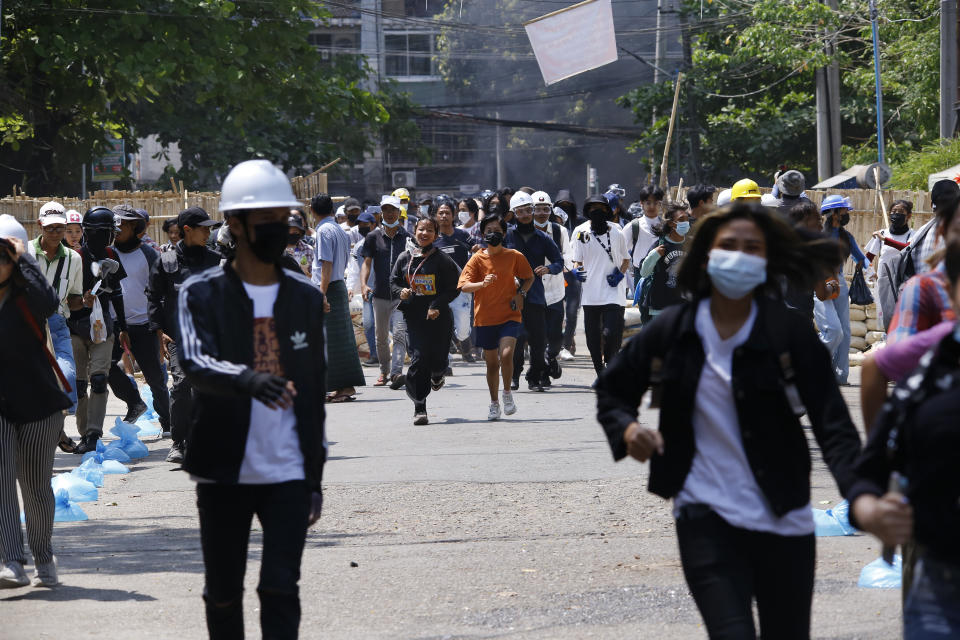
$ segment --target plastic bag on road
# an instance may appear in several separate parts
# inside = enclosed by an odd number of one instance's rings
[[[142,400],[147,406],[147,411],[140,417],[145,417],[149,421],[157,420],[159,417],[154,408],[154,400],[152,395],[152,391],[148,385],[139,385],[139,392]]]
[[[98,440],[95,452],[91,451],[83,454],[81,461],[84,462],[95,456],[100,456],[103,461],[116,461],[122,463],[130,462],[131,458],[122,448],[114,447],[109,449],[103,444],[102,440]]]
[[[902,559],[901,555],[895,555],[893,567],[885,562],[883,558],[879,558],[868,564],[862,570],[858,582],[858,587],[871,588],[884,588],[897,589],[901,588],[902,582]]]
[[[138,435],[140,429],[138,426],[125,423],[118,417],[115,422],[115,426],[109,431],[114,435],[118,437],[119,439],[108,444],[106,450],[113,448],[118,448],[123,451],[132,459],[145,458],[149,453],[148,448],[139,440]]]
[[[137,436],[141,439],[146,438],[160,438],[162,435],[162,430],[158,421],[148,419],[146,415],[142,416],[136,421],[135,425],[141,429]]]
[[[72,502],[92,502],[98,500],[98,491],[95,485],[87,480],[69,473],[55,476],[51,480],[51,487],[55,495],[61,490],[67,491],[69,497]]]
[[[55,505],[54,522],[67,522],[84,521],[88,520],[87,514],[76,504],[70,500],[69,495],[66,489],[61,489],[55,492]],[[21,522],[25,522],[25,515],[21,511]]]
[[[820,537],[847,536],[856,534],[856,529],[850,524],[848,516],[849,508],[849,504],[846,500],[842,500],[836,507],[827,510],[813,509],[813,513],[815,525],[815,536]]]
[[[101,463],[94,458],[89,458],[76,468],[71,471],[71,475],[81,478],[90,482],[97,487],[102,487],[104,472]]]

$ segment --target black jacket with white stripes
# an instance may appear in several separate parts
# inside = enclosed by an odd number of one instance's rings
[[[190,278],[181,286],[178,299],[179,357],[186,376],[198,396],[192,418],[183,468],[195,476],[221,483],[233,484],[237,482],[243,460],[250,424],[251,397],[242,390],[254,372],[253,305],[231,263],[221,267],[214,267]],[[323,295],[311,281],[300,273],[278,268],[279,288],[274,308],[274,322],[281,364],[287,379],[293,381],[297,392],[294,407],[306,481],[314,491],[319,491],[326,454],[324,431],[325,369]]]

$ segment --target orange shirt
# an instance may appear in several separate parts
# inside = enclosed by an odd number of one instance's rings
[[[522,318],[521,311],[511,309],[510,301],[517,291],[517,284],[513,278],[523,280],[533,278],[533,272],[525,256],[518,251],[511,249],[505,249],[500,253],[493,257],[484,250],[479,251],[472,256],[464,267],[459,279],[458,286],[463,288],[464,284],[482,282],[487,275],[492,273],[497,275],[497,279],[490,285],[473,293],[474,299],[474,326],[495,326],[510,321],[520,322]]]

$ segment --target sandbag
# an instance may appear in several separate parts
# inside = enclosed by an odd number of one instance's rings
[[[139,439],[137,435],[141,429],[138,426],[125,423],[118,417],[115,422],[115,426],[111,428],[110,432],[119,438],[107,445],[106,450],[115,449],[119,449],[123,451],[132,459],[136,459],[145,457],[150,454],[148,448]]]
[[[865,308],[865,312],[868,319],[878,319],[878,313],[876,305],[872,305]]]
[[[877,331],[868,331],[865,337],[865,340],[868,345],[872,345],[877,342],[884,341],[886,337],[885,333]]]
[[[850,320],[862,322],[866,320],[866,315],[865,311],[859,308],[855,308],[851,304],[850,313]]]
[[[98,491],[95,485],[89,481],[69,473],[57,475],[51,479],[51,488],[55,494],[61,490],[67,491],[69,498],[72,502],[93,502],[98,500]]]
[[[864,351],[868,346],[865,340],[865,338],[857,336],[851,336],[850,347],[859,351]]]
[[[850,321],[850,332],[852,336],[861,337],[865,337],[867,330],[866,324],[863,322]]]
[[[876,331],[885,332],[878,318],[867,318],[865,321],[868,331]]]
[[[858,587],[869,588],[877,588],[900,589],[902,584],[902,557],[895,554],[893,566],[889,565],[881,557],[868,564],[862,570],[858,582]]]

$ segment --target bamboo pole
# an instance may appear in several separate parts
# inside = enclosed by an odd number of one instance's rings
[[[675,82],[675,91],[672,108],[664,150],[663,159],[660,170],[660,176],[659,185],[662,189],[666,189],[668,185],[668,180],[667,176],[669,152],[673,135],[678,106],[680,88],[683,76],[682,72],[678,72]]]

